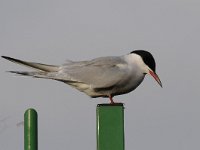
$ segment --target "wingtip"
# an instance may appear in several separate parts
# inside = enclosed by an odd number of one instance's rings
[[[1,56],[2,58],[7,59],[11,59],[11,57],[5,56]]]
[[[10,61],[15,62],[19,62],[22,61],[8,56],[0,56],[3,58]]]

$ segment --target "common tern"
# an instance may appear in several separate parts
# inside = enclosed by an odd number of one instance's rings
[[[113,56],[101,57],[90,60],[84,61],[68,61],[61,65],[50,65],[32,62],[24,61],[6,56],[1,56],[4,58],[15,63],[29,67],[35,70],[33,71],[11,71],[9,72],[27,76],[31,76],[37,78],[53,79],[54,80],[61,81],[71,86],[88,95],[93,98],[100,97],[109,97],[111,103],[114,104],[113,97],[119,95],[131,92],[139,86],[143,80],[146,74],[151,75],[162,88],[162,84],[156,72],[156,64],[154,59],[151,53],[147,51],[143,50],[136,50],[126,55],[120,56]]]

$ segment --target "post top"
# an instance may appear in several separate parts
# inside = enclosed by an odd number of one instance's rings
[[[97,104],[97,107],[106,106],[124,106],[124,104],[122,103],[116,103],[112,104],[108,103],[104,103],[100,104]]]

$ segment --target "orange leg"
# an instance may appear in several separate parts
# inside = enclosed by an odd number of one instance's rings
[[[111,104],[115,104],[114,100],[113,102],[113,98],[110,94],[109,97],[109,98],[111,102]]]

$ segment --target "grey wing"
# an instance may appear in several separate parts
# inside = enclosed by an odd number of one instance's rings
[[[92,88],[101,88],[110,87],[115,85],[119,83],[123,79],[126,74],[126,73],[125,69],[127,65],[125,61],[119,57],[104,57],[100,58],[94,59],[90,61],[73,62],[71,61],[65,64],[61,67],[60,74],[59,76],[65,79],[76,82],[81,82],[88,85],[92,86]]]

